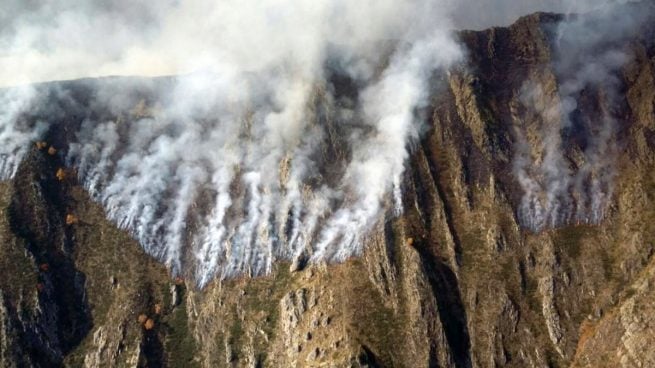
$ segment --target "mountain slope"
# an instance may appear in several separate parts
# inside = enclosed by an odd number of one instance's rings
[[[469,62],[450,72],[434,91],[426,131],[408,159],[403,185],[403,215],[386,214],[366,238],[365,253],[342,264],[325,265],[277,263],[271,275],[211,282],[204,290],[195,290],[193,281],[169,278],[166,269],[147,256],[132,238],[105,219],[101,206],[93,202],[76,181],[73,168],[65,168],[61,152],[48,152],[49,146],[64,149],[85,114],[85,98],[96,81],[71,82],[61,87],[73,91],[71,100],[61,101],[63,128],[49,130],[43,147],[32,147],[12,180],[1,185],[1,268],[0,357],[3,366],[271,366],[389,366],[482,367],[649,366],[655,357],[646,347],[655,336],[652,331],[655,219],[655,22],[646,22],[639,32],[595,44],[580,61],[563,62],[567,47],[555,43],[557,26],[564,18],[553,14],[536,14],[519,19],[513,26],[458,34],[469,51]],[[529,221],[531,212],[521,212],[526,192],[517,175],[517,157],[537,158],[538,163],[524,170],[539,178],[539,160],[549,148],[542,138],[563,115],[565,96],[576,100],[570,123],[562,129],[562,159],[569,172],[591,171],[581,182],[591,184],[611,167],[612,188],[604,215],[597,219],[585,211],[557,218],[553,226]],[[579,65],[618,49],[629,60],[606,73],[616,91],[593,85],[567,92],[568,81],[579,79]],[[600,116],[612,116],[612,138],[603,145],[593,140],[601,130]],[[156,81],[132,81],[135,107]],[[561,202],[578,204],[590,192],[578,191],[571,185]],[[92,111],[98,115],[110,115],[112,111]]]

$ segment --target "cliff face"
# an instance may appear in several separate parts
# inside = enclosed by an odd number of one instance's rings
[[[200,291],[184,279],[171,279],[164,268],[148,257],[131,237],[107,221],[100,206],[92,202],[56,152],[48,152],[50,143],[62,148],[71,132],[65,128],[47,133],[46,144],[31,150],[13,179],[0,185],[0,270],[0,360],[3,366],[164,366],[174,367],[259,366],[540,367],[633,367],[655,365],[653,322],[655,218],[655,21],[623,40],[606,39],[586,51],[588,57],[566,64],[567,45],[555,44],[558,15],[538,14],[522,18],[511,27],[459,34],[469,52],[468,63],[452,71],[434,92],[426,132],[412,150],[403,181],[404,214],[384,217],[366,239],[366,251],[359,257],[337,265],[276,264],[270,276],[215,281]],[[521,172],[542,185],[551,174],[544,168],[549,146],[544,139],[554,129],[561,140],[563,175],[579,179],[583,189],[599,181],[599,191],[580,190],[572,181],[556,198],[576,209],[562,215],[550,215],[548,190],[537,191],[536,202],[527,196]],[[610,50],[619,50],[627,61],[607,73],[614,92],[598,87],[571,88],[567,82],[577,78],[578,67]],[[611,120],[611,138],[594,141],[604,131],[600,116]],[[565,115],[573,117],[561,129],[552,127]],[[594,207],[595,193],[605,193],[608,199]],[[75,103],[76,109],[84,109],[84,88]],[[62,119],[78,120],[77,113],[63,115]],[[565,112],[569,96],[577,105]]]

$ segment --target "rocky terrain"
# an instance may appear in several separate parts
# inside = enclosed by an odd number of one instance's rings
[[[137,242],[106,219],[101,205],[92,201],[63,159],[70,132],[66,127],[83,119],[85,91],[103,80],[70,82],[61,85],[74,91],[70,101],[62,101],[61,125],[33,144],[13,179],[0,184],[0,365],[8,367],[38,366],[198,367],[647,367],[655,365],[655,225],[655,22],[651,21],[627,39],[610,39],[584,52],[598,53],[618,47],[629,59],[611,73],[617,93],[593,86],[575,91],[575,117],[561,138],[570,171],[583,167],[597,117],[610,110],[616,124],[608,145],[599,155],[611,158],[613,187],[606,211],[598,223],[573,216],[536,231],[521,220],[519,211],[524,192],[515,174],[519,130],[528,144],[530,157],[540,157],[544,148],[539,136],[555,119],[545,111],[559,105],[568,70],[554,62],[556,54],[567,51],[555,47],[555,29],[562,16],[537,13],[521,18],[510,27],[459,33],[469,53],[468,63],[452,70],[433,92],[426,131],[409,158],[403,184],[403,215],[386,214],[366,239],[365,253],[342,264],[277,263],[271,275],[214,281],[200,291],[185,277],[172,278],[164,267],[143,252]],[[540,92],[524,97],[527,85]],[[139,106],[141,92],[135,94],[135,107]],[[148,84],[136,79],[130,85]]]

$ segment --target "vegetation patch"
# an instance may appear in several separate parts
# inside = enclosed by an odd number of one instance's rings
[[[576,260],[581,254],[584,239],[588,238],[594,234],[594,230],[593,226],[587,225],[571,225],[555,230],[554,231],[553,241],[556,248],[564,250],[569,257]]]
[[[404,316],[396,314],[391,308],[387,307],[380,293],[371,285],[365,272],[365,268],[360,260],[353,260],[347,269],[345,276],[350,284],[344,296],[344,301],[346,305],[346,312],[351,315],[346,319],[351,322],[349,329],[351,329],[350,334],[358,339],[360,344],[369,347],[379,363],[383,366],[395,366],[400,363],[394,360],[392,352],[397,351],[397,347],[402,345],[405,322]]]
[[[163,319],[164,328],[166,333],[165,346],[165,350],[168,356],[168,366],[173,367],[200,367],[199,362],[195,360],[197,348],[195,339],[191,334],[188,323],[188,317],[186,303],[182,302],[179,306],[175,307],[170,314]],[[179,291],[180,299],[184,296],[183,291]]]

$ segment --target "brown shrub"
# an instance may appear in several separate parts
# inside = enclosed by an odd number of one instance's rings
[[[62,181],[66,179],[66,171],[62,168],[58,168],[58,169],[55,175],[59,181]]]
[[[71,214],[67,214],[65,221],[67,225],[72,225],[78,223],[79,220],[78,219],[75,215]]]

